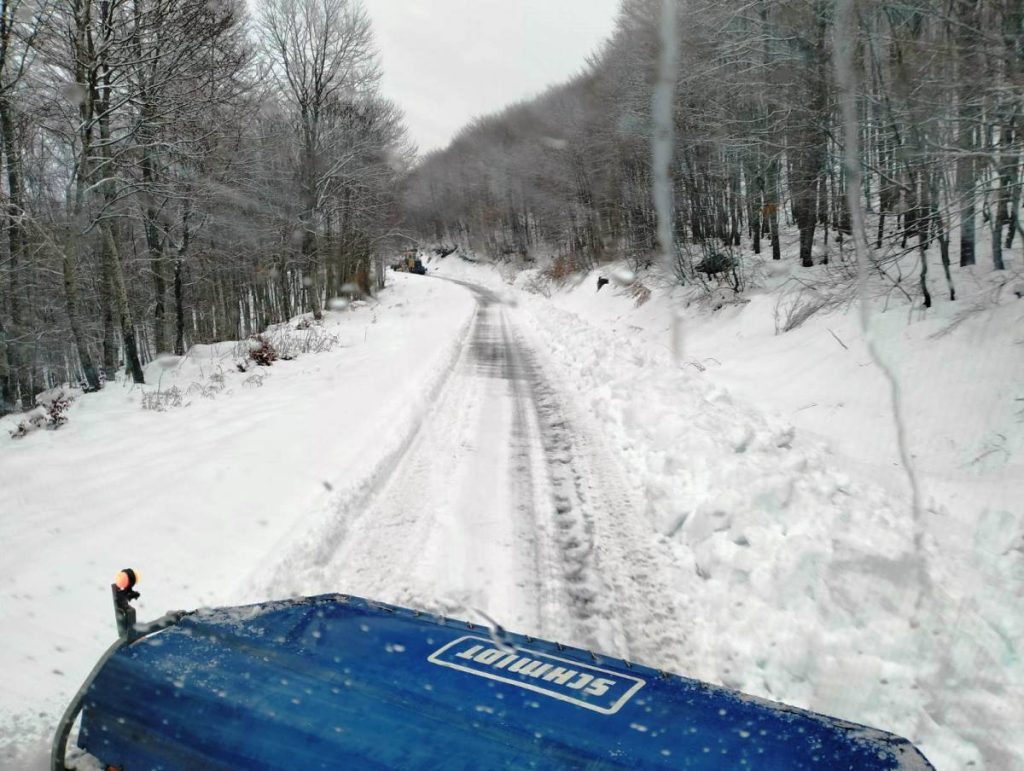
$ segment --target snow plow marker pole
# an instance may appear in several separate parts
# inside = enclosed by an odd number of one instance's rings
[[[140,595],[133,590],[138,578],[138,572],[131,569],[124,569],[116,575],[111,587],[119,638],[101,656],[64,712],[58,724],[51,747],[50,771],[69,771],[65,765],[67,742],[74,722],[81,710],[86,695],[99,673],[110,659],[122,648],[146,636],[176,624],[191,612],[179,611],[170,612],[152,622],[137,626],[135,619],[135,610],[130,603]]]

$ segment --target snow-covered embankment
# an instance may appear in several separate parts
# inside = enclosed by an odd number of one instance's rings
[[[685,355],[679,363],[670,354],[671,295],[657,291],[638,309],[629,291],[608,287],[597,293],[595,273],[576,285],[542,286],[549,298],[505,287],[527,313],[534,334],[625,468],[639,498],[646,501],[651,530],[670,542],[683,569],[674,588],[689,613],[676,621],[686,645],[651,662],[752,693],[892,730],[919,743],[939,769],[1017,767],[1024,759],[1018,726],[1024,723],[1024,616],[1019,607],[1024,578],[1019,463],[1014,454],[1024,435],[1009,392],[1024,376],[1012,332],[1017,306],[976,314],[937,339],[963,305],[934,312],[929,321],[910,325],[905,314],[891,313],[876,320],[905,390],[911,449],[923,481],[923,554],[914,553],[912,511],[905,476],[899,471],[886,383],[866,354],[854,314],[822,316],[786,336],[773,333],[774,295],[755,295],[751,303],[711,314],[692,307],[684,316]],[[489,268],[452,261],[436,269],[498,287],[503,281]],[[930,580],[915,629],[916,559],[923,557]],[[1004,436],[1000,452],[987,454],[977,443],[998,432]],[[538,287],[524,274],[515,283]]]

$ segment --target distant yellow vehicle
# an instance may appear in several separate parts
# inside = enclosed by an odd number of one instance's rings
[[[392,266],[394,270],[398,271],[425,275],[427,271],[421,260],[417,255],[416,250],[408,250],[402,254],[400,262]]]

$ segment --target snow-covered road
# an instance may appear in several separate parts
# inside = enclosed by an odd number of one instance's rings
[[[304,595],[341,590],[394,603],[480,619],[477,610],[510,629],[608,651],[629,658],[649,653],[650,643],[667,643],[646,633],[648,626],[661,626],[675,611],[666,587],[655,588],[666,579],[670,556],[659,551],[651,535],[631,526],[644,522],[620,471],[597,436],[571,408],[569,395],[556,389],[544,359],[521,322],[519,310],[492,290],[463,282],[476,298],[476,311],[451,370],[435,392],[420,395],[431,403],[427,415],[394,463],[357,502],[340,501],[335,516],[320,519],[284,549],[270,570],[253,577],[252,596]]]
[[[319,332],[338,339],[333,349],[240,374],[226,344],[195,348],[187,358],[153,375],[148,391],[180,387],[186,404],[160,412],[140,409],[140,389],[114,384],[73,404],[68,426],[15,440],[0,432],[0,626],[0,770],[43,770],[47,736],[61,708],[113,635],[106,579],[124,565],[142,568],[141,619],[171,608],[239,604],[289,596],[342,592],[482,622],[489,618],[513,631],[566,642],[899,733],[919,743],[939,770],[968,767],[1000,769],[1018,766],[1024,683],[1015,661],[1022,627],[1012,608],[1021,564],[1006,517],[989,516],[955,556],[944,546],[955,522],[932,512],[923,554],[915,553],[907,501],[783,418],[764,414],[652,341],[600,326],[543,296],[508,287],[493,270],[453,262],[431,267],[432,277],[395,275],[377,301],[329,315]],[[921,627],[910,624],[918,589],[911,575],[920,558],[932,578]]]

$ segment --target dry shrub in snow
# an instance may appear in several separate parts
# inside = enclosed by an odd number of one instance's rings
[[[280,357],[272,342],[262,335],[257,335],[252,338],[255,344],[248,355],[250,359],[260,366],[269,366]]]
[[[252,363],[259,367],[269,367],[275,361],[290,361],[297,356],[304,353],[324,353],[333,349],[341,342],[336,335],[332,335],[325,331],[323,325],[303,317],[294,328],[289,324],[274,325],[258,335],[254,335],[247,340],[222,344],[229,347],[229,355],[238,357],[233,363],[234,369],[242,373],[248,372]]]
[[[197,395],[207,399],[214,399],[223,388],[211,383],[192,382],[185,391],[185,396],[190,397]]]
[[[52,429],[58,428],[66,423],[68,419],[66,414],[72,403],[72,398],[66,394],[62,393],[51,401],[47,407],[47,415],[49,419],[48,427]]]
[[[53,430],[59,428],[68,422],[67,412],[73,402],[81,392],[77,390],[60,386],[41,393],[36,398],[37,407],[27,413],[11,433],[12,438],[21,438],[34,431],[44,427]]]
[[[559,255],[553,261],[543,272],[545,276],[553,281],[560,281],[565,279],[577,272],[580,268],[575,262],[571,256]]]
[[[183,406],[184,402],[183,397],[185,396],[177,386],[172,386],[165,390],[161,390],[151,391],[143,393],[141,402],[143,410],[161,412],[171,408]]]
[[[651,297],[651,290],[638,280],[631,284],[628,290],[635,303],[635,307],[639,307],[645,304]]]
[[[544,296],[550,298],[552,290],[550,281],[543,272],[532,270],[522,272],[518,281],[514,283],[527,292]]]
[[[222,370],[218,370],[210,375],[207,383],[199,382],[194,382],[190,384],[185,393],[186,398],[197,395],[207,399],[213,399],[226,389],[226,382],[224,374]]]
[[[277,353],[277,358],[284,360],[291,360],[299,355],[313,353],[321,353],[333,350],[340,342],[338,336],[327,333],[320,325],[311,322],[308,326],[294,328],[284,325],[273,328],[259,338],[268,342]]]
[[[47,424],[47,416],[45,410],[37,407],[26,414],[11,433],[11,438],[21,438]]]
[[[788,332],[799,327],[815,314],[826,307],[827,298],[821,295],[811,294],[800,296],[785,303],[781,302],[776,310],[776,332]]]
[[[830,287],[826,282],[798,282],[797,287],[782,294],[775,307],[775,328],[776,334],[788,332],[801,326],[810,318],[820,312],[831,312],[847,305],[855,295],[852,290],[848,292]]]

